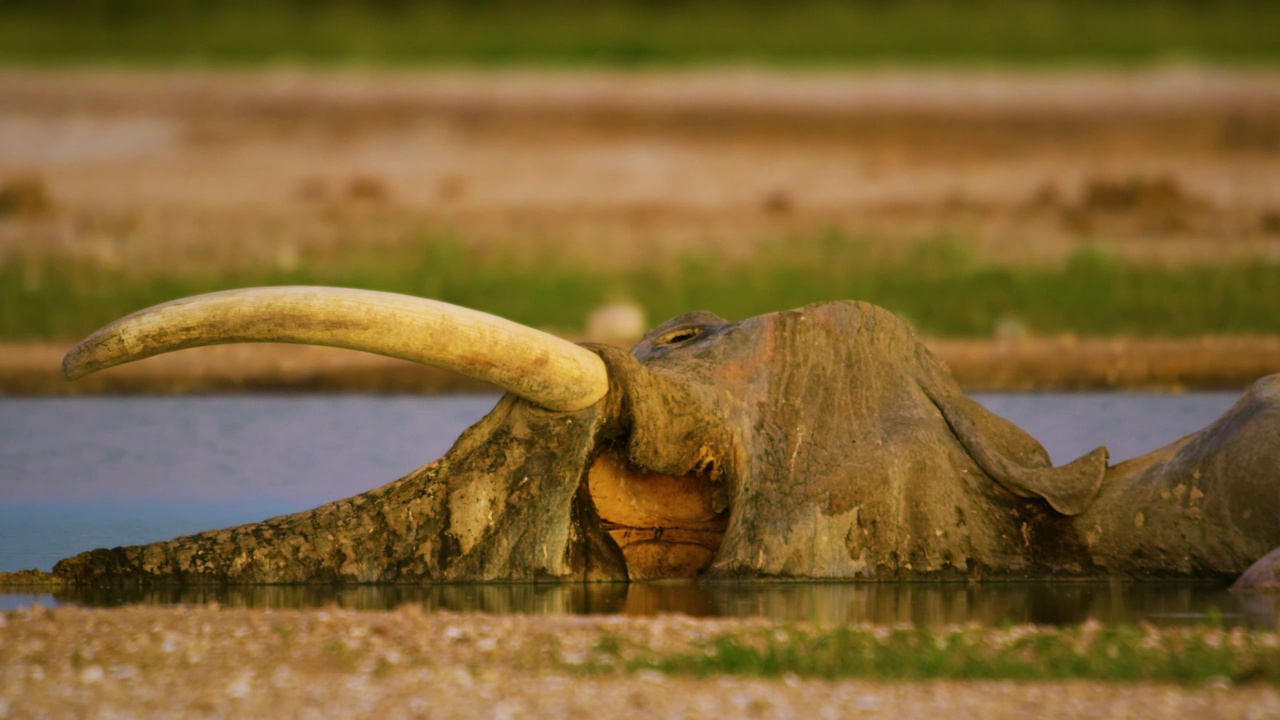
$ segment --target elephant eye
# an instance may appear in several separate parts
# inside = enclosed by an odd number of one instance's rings
[[[699,327],[685,327],[673,330],[663,335],[656,340],[655,344],[661,346],[675,345],[695,338],[699,336],[703,333],[703,329]]]

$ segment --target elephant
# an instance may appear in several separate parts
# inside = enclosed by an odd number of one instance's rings
[[[1280,375],[1259,379],[1225,415],[1207,428],[1139,458],[1111,466],[1104,447],[1056,468],[1035,438],[965,396],[947,368],[899,317],[861,301],[826,302],[732,322],[704,310],[681,315],[653,329],[629,352],[610,346],[573,343],[493,316],[431,300],[342,288],[276,287],[228,291],[178,300],[135,313],[97,331],[68,352],[62,368],[68,378],[171,350],[218,343],[264,341],[322,344],[380,353],[467,373],[508,391],[487,416],[465,431],[442,458],[388,485],[305,512],[141,546],[92,550],[58,562],[52,574],[69,583],[243,583],[596,582],[680,577],[850,580],[1110,578],[1233,578],[1280,544]]]

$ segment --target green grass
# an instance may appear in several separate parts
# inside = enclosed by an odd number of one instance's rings
[[[46,64],[79,63],[257,65],[280,62],[320,64],[517,66],[521,65],[642,67],[699,64],[758,64],[790,66],[887,64],[1090,64],[1129,65],[1181,60],[1231,64],[1274,64],[1280,57],[1274,29],[1280,26],[1280,4],[1263,0],[1024,0],[883,0],[839,1],[625,0],[555,0],[534,4],[505,0],[416,3],[398,0],[68,0],[0,2],[0,62]]]
[[[765,248],[749,261],[729,265],[710,256],[687,256],[668,263],[608,273],[574,266],[552,256],[525,263],[496,253],[469,253],[458,242],[423,236],[399,249],[373,253],[353,251],[321,259],[303,257],[296,270],[252,269],[236,273],[188,272],[139,276],[89,262],[12,258],[0,267],[0,339],[64,339],[80,336],[132,311],[180,297],[229,288],[281,284],[332,285],[392,291],[441,300],[497,314],[528,325],[571,331],[581,330],[585,316],[598,305],[617,298],[634,299],[646,309],[653,324],[692,309],[709,309],[733,320],[819,301],[850,298],[871,301],[904,316],[922,333],[943,336],[990,336],[1000,323],[1014,322],[1036,334],[1073,333],[1090,336],[1189,336],[1205,334],[1280,333],[1280,262],[1273,260],[1206,266],[1166,268],[1122,262],[1097,249],[1079,252],[1061,267],[1012,267],[981,262],[961,242],[940,238],[919,243],[903,255],[878,256],[869,243],[834,234],[815,238],[792,238]]]
[[[1280,647],[1275,632],[1218,627],[1169,628],[1091,623],[1067,628],[1016,626],[996,629],[972,626],[942,628],[846,626],[823,630],[803,629],[783,625],[761,630],[721,634],[691,650],[657,652],[640,643],[617,637],[603,636],[585,661],[561,665],[584,674],[649,671],[701,677],[727,675],[772,678],[786,676],[827,679],[866,678],[896,681],[1002,679],[1046,681],[1079,679],[1130,682],[1161,682],[1196,684],[1221,677],[1233,682],[1263,682],[1280,685]]]

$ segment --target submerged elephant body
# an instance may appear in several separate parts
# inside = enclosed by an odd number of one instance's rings
[[[1259,379],[1222,417],[1206,428],[1158,450],[1110,468],[1097,499],[1075,521],[1092,553],[1100,574],[1130,574],[1193,577],[1233,577],[1280,544],[1280,374]]]
[[[896,316],[875,306],[852,301],[820,304],[731,323],[702,311],[681,316],[650,332],[630,354],[605,346],[587,346],[607,368],[607,394],[586,409],[554,411],[510,394],[438,461],[382,488],[308,512],[145,546],[92,551],[58,563],[53,572],[77,583],[105,580],[204,582],[353,582],[611,580],[688,576],[848,579],[1235,576],[1280,542],[1280,376],[1263,379],[1214,426],[1145,457],[1108,468],[1103,448],[1056,469],[1035,439],[965,397],[946,369]]]

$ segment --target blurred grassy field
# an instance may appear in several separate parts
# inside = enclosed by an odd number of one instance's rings
[[[568,333],[579,332],[589,310],[615,299],[633,300],[655,322],[700,307],[734,319],[822,300],[857,298],[886,306],[929,335],[970,338],[1058,335],[1152,337],[1280,333],[1280,93],[1272,67],[1280,56],[1280,4],[1245,0],[1106,3],[1095,1],[724,2],[456,2],[51,0],[0,5],[0,65],[71,65],[76,69],[6,68],[0,76],[0,202],[0,340],[68,339],[145,306],[200,292],[267,284],[319,284],[371,288],[436,298]],[[279,63],[392,66],[394,71],[258,70]],[[495,73],[441,69],[454,65],[585,69]],[[616,73],[599,67],[698,67],[699,72]],[[867,70],[878,64],[958,67],[969,72]],[[1173,60],[1205,68],[1132,70]],[[135,66],[134,72],[101,72],[102,64]],[[213,66],[214,71],[172,71],[175,65]],[[742,69],[753,64],[784,66],[786,71]]]
[[[256,66],[280,62],[313,64],[622,67],[746,64],[794,66],[903,65],[1082,65],[1125,66],[1176,61],[1239,65],[1271,65],[1280,59],[1274,28],[1280,27],[1280,4],[1263,0],[1138,0],[1117,3],[1104,0],[904,0],[900,2],[817,0],[790,2],[707,0],[681,3],[663,0],[555,1],[533,4],[511,0],[415,3],[404,0],[47,0],[40,2],[17,1],[0,4],[0,62],[28,64],[102,63],[162,66],[177,64]]]
[[[454,240],[421,234],[392,248],[370,253],[356,245],[323,257],[303,258],[292,268],[254,268],[227,272],[194,270],[138,275],[124,269],[81,260],[29,258],[0,267],[0,339],[66,338],[79,336],[134,310],[184,296],[239,286],[309,284],[367,288],[428,297],[486,311],[527,324],[571,333],[580,332],[586,311],[616,298],[634,299],[657,321],[702,307],[734,319],[836,298],[857,298],[888,307],[927,335],[963,337],[1081,334],[1090,336],[1169,337],[1221,334],[1280,333],[1280,262],[1261,258],[1223,264],[1164,267],[1125,261],[1098,247],[1076,251],[1063,266],[1013,266],[981,261],[962,240],[943,238],[920,241],[903,252],[886,255],[869,242],[835,233],[768,243],[748,259],[729,263],[707,254],[685,254],[674,261],[616,269],[585,267],[558,258],[552,251],[535,258],[470,250]]]

